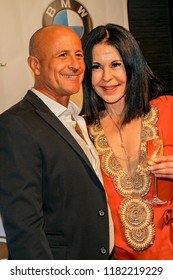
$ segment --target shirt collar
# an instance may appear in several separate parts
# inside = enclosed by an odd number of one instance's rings
[[[66,107],[57,102],[52,99],[34,88],[30,89],[41,99],[54,114],[58,117],[65,116],[73,114],[75,116],[77,116],[79,112],[79,107],[78,109],[77,105],[70,100],[68,106],[69,107]]]

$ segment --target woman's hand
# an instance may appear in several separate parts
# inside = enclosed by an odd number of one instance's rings
[[[168,155],[170,156],[164,156],[156,157],[154,160],[155,165],[150,166],[150,171],[157,177],[162,178],[173,179],[173,155]]]

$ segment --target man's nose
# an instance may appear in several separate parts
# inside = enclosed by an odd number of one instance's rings
[[[69,65],[69,69],[70,69],[74,72],[76,72],[79,68],[79,62],[77,58],[78,57],[72,56],[70,59]]]

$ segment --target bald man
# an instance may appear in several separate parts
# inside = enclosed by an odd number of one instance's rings
[[[85,68],[82,49],[80,40],[76,33],[67,27],[59,25],[53,25],[39,29],[30,39],[28,63],[34,75],[34,85],[20,102],[1,114],[0,120],[0,209],[3,219],[9,251],[9,259],[65,259],[69,260],[76,259],[95,259],[102,260],[109,259],[110,248],[109,239],[109,223],[107,202],[101,178],[97,154],[88,136],[84,120],[78,114],[78,109],[75,104],[70,101],[70,97],[79,91],[83,78]],[[83,139],[75,130],[76,125],[82,131]]]

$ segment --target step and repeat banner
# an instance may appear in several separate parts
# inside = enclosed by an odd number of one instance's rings
[[[81,1],[69,0],[1,0],[0,11],[0,26],[1,30],[0,35],[0,113],[7,109],[22,98],[28,89],[32,87],[34,82],[33,79],[32,74],[27,64],[28,48],[29,39],[35,31],[43,26],[54,24],[61,24],[69,26],[77,32],[81,38],[94,27],[101,24],[105,24],[110,22],[119,24],[129,29],[128,21],[127,6],[127,0],[79,0]],[[73,101],[77,103],[80,107],[82,100],[82,89],[78,94],[73,97]]]

